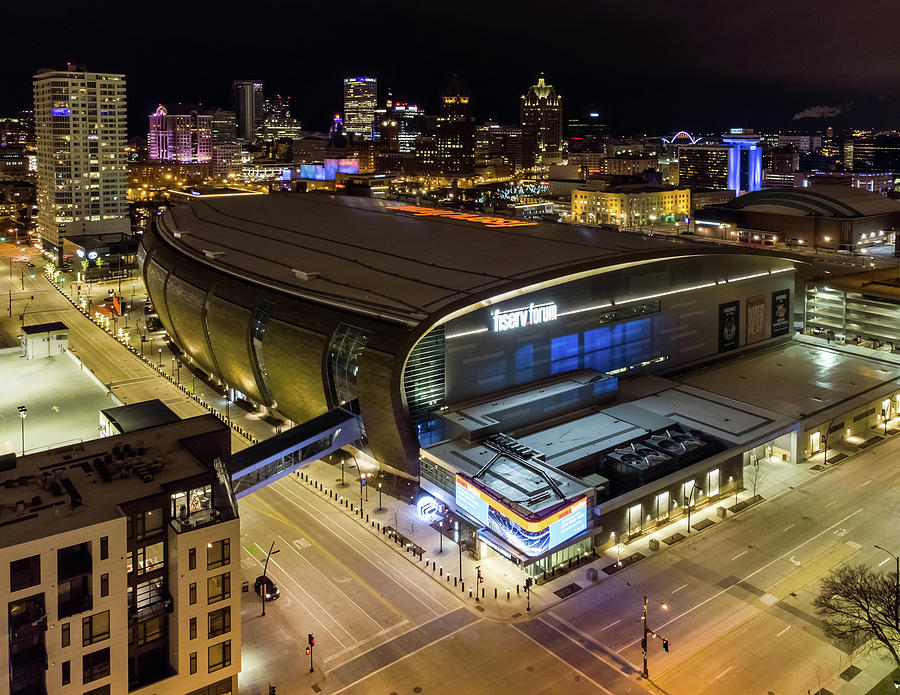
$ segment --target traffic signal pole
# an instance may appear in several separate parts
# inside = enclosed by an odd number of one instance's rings
[[[643,634],[641,642],[643,657],[643,663],[642,678],[649,679],[647,654],[648,646],[648,636],[662,640],[663,651],[669,652],[669,643],[668,639],[662,637],[648,627],[647,613],[648,605],[648,597],[644,595],[643,600],[642,622],[643,624]]]
[[[308,633],[308,646],[306,650],[307,654],[310,656],[310,667],[309,672],[312,673],[314,672],[312,650],[315,643],[315,639],[312,633]]]

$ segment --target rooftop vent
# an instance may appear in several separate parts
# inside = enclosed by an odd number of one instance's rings
[[[312,272],[304,271],[297,269],[292,269],[292,272],[296,278],[305,282],[308,282],[315,279],[319,277],[319,272]]]
[[[216,259],[225,255],[225,251],[215,251],[204,249],[203,252],[205,256],[209,259]]]

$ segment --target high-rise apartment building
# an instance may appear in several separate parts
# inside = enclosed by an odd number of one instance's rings
[[[348,134],[367,140],[372,140],[372,130],[377,100],[377,79],[368,77],[349,77],[344,79],[343,85],[344,105],[344,126]]]
[[[535,129],[537,134],[538,155],[543,163],[559,163],[562,158],[563,148],[562,125],[562,99],[556,92],[554,87],[545,83],[545,79],[542,74],[538,80],[537,84],[531,86],[526,94],[521,97],[520,104],[520,122],[523,127],[530,127]]]
[[[132,429],[128,425],[148,418],[143,403],[102,411],[107,431],[125,433],[21,457],[0,474],[0,496],[4,505],[21,510],[5,519],[0,545],[0,592],[6,604],[0,612],[0,630],[10,638],[0,662],[8,664],[8,676],[0,679],[0,695],[46,694],[135,695],[231,695],[237,692],[241,642],[239,540],[239,521],[227,471],[230,453],[229,430],[210,415],[180,421],[157,402],[151,421],[166,423]]]
[[[274,140],[284,138],[301,138],[301,126],[300,121],[291,115],[291,97],[283,97],[279,94],[273,99],[266,99],[263,108],[263,118],[257,129],[257,137],[263,140]]]
[[[212,159],[212,116],[196,108],[180,109],[181,113],[169,113],[165,106],[161,105],[149,118],[148,151],[149,159],[154,160],[187,163],[209,163]]]
[[[211,131],[213,174],[220,177],[239,173],[241,169],[242,146],[237,141],[237,130],[235,112],[221,109],[211,112]]]
[[[38,235],[43,248],[61,259],[63,238],[83,234],[127,233],[130,229],[126,196],[127,173],[126,152],[127,130],[125,77],[120,74],[87,72],[82,66],[69,65],[66,70],[40,70],[33,79],[38,165]]]
[[[264,105],[263,82],[255,80],[235,80],[232,84],[232,93],[233,109],[236,115],[239,137],[245,140],[251,140],[255,137],[256,131],[264,116]]]

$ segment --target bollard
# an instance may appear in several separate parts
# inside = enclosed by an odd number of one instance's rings
[[[370,514],[366,513],[366,521],[368,524],[369,520],[369,515]]]
[[[453,578],[454,586],[455,588],[457,585],[457,577],[456,577]]]
[[[472,596],[472,590],[470,587],[469,592],[469,597],[471,600]]]
[[[494,597],[496,600],[497,596],[497,591],[498,591],[496,587],[494,589]]]
[[[482,586],[481,593],[481,597],[484,598],[485,596],[485,590]]]
[[[516,585],[517,595],[521,594],[520,593],[520,586],[518,584]]]
[[[354,506],[353,503],[350,503],[349,507],[351,512],[355,511],[354,510]]]
[[[380,522],[376,522],[377,529],[383,533],[383,530],[380,525]]]
[[[450,577],[449,572],[447,576],[446,574],[446,579],[449,585]]]
[[[442,566],[440,567],[439,576],[443,576],[443,568]]]
[[[435,571],[436,568],[436,564],[433,560],[432,565],[432,571]]]
[[[510,600],[511,591],[509,587],[507,587],[507,600]]]

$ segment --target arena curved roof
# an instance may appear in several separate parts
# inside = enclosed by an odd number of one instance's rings
[[[275,194],[267,196],[205,200],[175,207],[158,219],[157,235],[181,253],[225,273],[317,301],[341,306],[412,326],[436,315],[445,315],[469,305],[540,283],[625,263],[640,263],[667,257],[716,253],[755,253],[747,250],[594,228],[530,222],[443,209],[425,208],[366,198],[304,194]]]
[[[900,203],[881,195],[859,188],[840,185],[825,185],[805,188],[773,189],[753,192],[738,197],[721,206],[722,208],[803,216],[842,218],[856,218],[869,216],[900,213]]]

